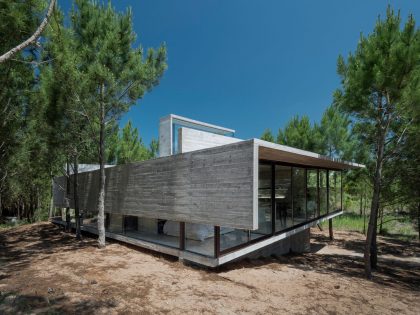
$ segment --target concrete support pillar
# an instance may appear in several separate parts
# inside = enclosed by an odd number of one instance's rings
[[[310,229],[307,229],[294,235],[290,237],[290,250],[295,253],[303,253],[310,252]]]

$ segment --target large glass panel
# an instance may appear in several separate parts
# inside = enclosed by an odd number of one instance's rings
[[[275,210],[276,208],[275,217],[275,228],[276,232],[284,229],[293,225],[293,218],[291,187],[291,167],[287,166],[275,165]]]
[[[128,237],[142,240],[162,245],[178,248],[180,243],[179,240],[179,223],[172,221],[154,219],[135,216],[124,216],[117,214],[107,213],[106,218],[106,231],[124,235]]]
[[[318,215],[317,206],[318,208],[318,199],[317,178],[317,170],[313,170],[309,169],[307,171],[307,218],[308,220],[312,219]]]
[[[319,181],[320,205],[320,214],[321,216],[327,214],[327,171],[325,170],[319,170]]]
[[[221,227],[220,234],[220,250],[222,251],[227,250],[246,243],[250,240],[250,233],[248,230],[236,229]]]
[[[214,256],[214,226],[210,225],[199,224],[191,223],[185,223],[185,246],[186,250],[207,256]],[[225,232],[225,228],[221,228],[221,234]]]
[[[272,201],[271,197],[272,189],[272,165],[260,164],[259,167],[259,175],[258,198],[258,229],[254,231],[251,231],[251,239],[255,239],[261,236],[271,234],[272,230]]]
[[[331,212],[342,209],[341,208],[341,172],[339,171],[329,171],[329,211]]]
[[[306,186],[305,170],[301,168],[297,168],[293,167],[293,221],[294,225],[298,224],[306,220],[306,199],[305,184]]]

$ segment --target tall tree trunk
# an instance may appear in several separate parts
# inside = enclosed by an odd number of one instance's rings
[[[0,191],[0,222],[3,215],[3,210],[2,199],[2,195]]]
[[[53,191],[53,179],[52,172],[50,172],[51,183],[50,194],[50,201],[49,218],[51,219],[54,215],[54,208]]]
[[[382,235],[383,233],[383,222],[384,212],[384,208],[382,207],[380,207],[380,216],[379,231],[379,235]]]
[[[366,217],[367,201],[367,196],[365,191],[364,195],[364,199],[363,212],[363,234],[367,235],[366,234]]]
[[[66,231],[69,232],[71,231],[71,226],[70,207],[69,197],[70,193],[70,172],[69,161],[67,158],[66,170],[67,174],[66,179]]]
[[[105,248],[105,228],[104,211],[105,189],[105,182],[106,178],[105,171],[105,152],[104,148],[105,144],[105,106],[103,98],[101,101],[100,108],[101,112],[100,113],[100,126],[99,149],[99,154],[100,174],[98,204],[98,248]],[[104,86],[102,86],[102,98],[104,91]]]
[[[362,216],[362,212],[363,208],[362,210],[363,206],[363,193],[361,190],[360,195],[360,216]]]
[[[420,241],[420,201],[418,204],[417,218],[418,224],[418,229],[419,243]]]
[[[373,232],[372,245],[371,243],[370,254],[370,265],[372,269],[376,270],[377,266],[377,228],[375,228]]]
[[[81,239],[80,226],[80,211],[79,207],[78,186],[78,159],[76,154],[74,161],[73,170],[74,171],[73,175],[73,186],[74,190],[73,194],[74,202],[75,217],[76,223],[76,239],[80,240]]]
[[[378,130],[376,161],[373,188],[373,193],[371,207],[371,211],[369,221],[367,234],[364,254],[364,258],[365,272],[367,278],[371,278],[371,271],[372,267],[376,267],[377,256],[376,245],[376,235],[377,221],[378,211],[380,203],[380,196],[382,181],[381,183],[382,175],[382,170],[384,154],[385,144],[385,139],[386,129],[381,125],[377,126]]]

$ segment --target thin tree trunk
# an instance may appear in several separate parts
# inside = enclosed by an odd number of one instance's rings
[[[50,203],[49,216],[50,220],[53,216],[54,205],[53,192],[53,181],[52,172],[50,172],[51,181],[50,196],[51,194],[50,199]]]
[[[362,210],[363,206],[363,192],[360,192],[360,216],[362,216],[362,212],[363,208]]]
[[[98,248],[105,248],[105,228],[104,211],[105,189],[105,182],[106,178],[105,171],[105,155],[104,157],[105,152],[104,148],[105,144],[105,106],[103,98],[100,104],[101,115],[100,120],[100,126],[99,149],[100,177],[98,203]],[[101,89],[102,99],[104,92],[104,85]]]
[[[371,243],[370,254],[370,264],[372,269],[376,270],[377,266],[377,228],[375,228],[373,232],[372,245]]]
[[[384,213],[384,209],[382,206],[380,209],[380,218],[379,231],[379,235],[382,235],[383,233],[383,221]]]
[[[81,238],[80,225],[80,211],[79,207],[78,186],[78,160],[77,155],[74,160],[74,164],[73,171],[74,169],[73,178],[73,186],[74,190],[73,194],[74,202],[75,217],[76,223],[76,239],[80,240]]]
[[[2,199],[2,195],[0,191],[0,218],[1,220],[3,214]]]
[[[69,160],[67,159],[66,169],[67,173],[66,182],[66,231],[69,232],[71,231],[71,226],[70,207],[69,197],[70,193],[70,173]]]
[[[53,12],[54,7],[56,0],[51,0],[45,17],[35,32],[26,40],[22,43],[0,56],[0,64],[5,62],[10,59],[17,53],[21,51],[32,44],[36,42],[38,38],[39,38],[46,27],[48,23],[48,21]]]
[[[419,243],[420,241],[420,203],[418,203],[418,214],[417,212],[418,218],[417,216],[418,225]]]
[[[366,234],[366,217],[367,201],[367,195],[365,191],[364,195],[364,199],[363,212],[363,234],[367,235]]]
[[[371,211],[369,221],[365,247],[364,256],[365,273],[367,278],[371,278],[371,271],[372,267],[376,268],[377,255],[376,246],[376,235],[377,221],[378,211],[380,203],[380,198],[382,171],[383,159],[384,155],[385,139],[386,130],[380,125],[378,135],[377,154],[375,171],[373,187],[373,193],[371,207]],[[370,250],[374,247],[372,251]]]

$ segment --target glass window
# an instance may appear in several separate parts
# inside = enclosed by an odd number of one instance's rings
[[[265,235],[271,234],[272,230],[272,201],[271,197],[272,177],[272,166],[267,164],[259,164],[259,175],[258,198],[258,229],[251,232],[251,240]]]
[[[332,212],[337,210],[341,210],[341,172],[339,171],[329,171],[329,211]]]
[[[179,240],[179,223],[174,221],[162,220],[141,217],[128,215],[122,215],[110,213],[107,213],[105,221],[107,231],[112,233],[124,235],[128,237],[146,241],[162,245],[179,248],[180,243]]]
[[[305,189],[306,183],[305,170],[301,168],[296,168],[294,167],[292,172],[293,176],[293,221],[294,225],[298,224],[302,222],[306,221],[306,194]]]
[[[276,165],[275,168],[275,228],[276,232],[284,229],[293,225],[293,219],[291,187],[291,167],[287,166]]]
[[[320,201],[319,199],[320,207],[320,214],[321,216],[327,214],[327,171],[325,170],[319,170],[319,185]]]
[[[192,223],[185,223],[185,248],[189,251],[207,256],[214,256],[214,233],[215,229],[213,225],[208,225]],[[221,235],[222,233],[222,227],[221,229]]]
[[[224,227],[221,227],[220,232],[220,250],[222,251],[227,250],[246,243],[250,240],[250,234],[249,230],[237,229],[228,228]]]
[[[309,169],[307,171],[307,219],[309,220],[314,218],[319,215],[318,214],[318,195],[317,174],[317,170],[313,170]]]

